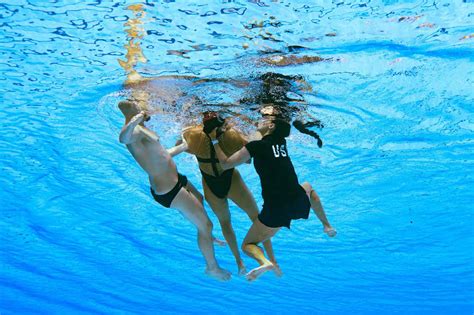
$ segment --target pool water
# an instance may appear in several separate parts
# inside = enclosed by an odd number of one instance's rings
[[[0,98],[2,105],[0,112],[0,314],[10,314],[288,314],[470,314],[474,312],[473,136],[474,126],[473,103],[474,2],[470,1],[320,1],[238,0],[196,2],[178,1],[6,1],[0,2]],[[254,117],[259,104],[251,102],[261,84],[257,78],[269,72],[302,78],[291,83],[289,95],[305,115],[321,121],[325,128],[315,128],[325,145],[320,149],[314,139],[293,129],[288,141],[290,154],[300,180],[313,183],[338,234],[333,240],[324,235],[316,217],[294,223],[291,230],[282,230],[274,239],[274,248],[284,276],[278,279],[270,272],[251,284],[239,276],[228,246],[215,248],[220,265],[234,273],[231,282],[220,283],[204,276],[204,264],[195,240],[195,229],[175,211],[160,207],[150,198],[147,177],[117,138],[124,120],[115,105],[135,92],[124,88],[124,82],[137,74],[148,78],[179,77],[153,82],[167,91],[164,95],[150,93],[152,107],[161,111],[148,124],[160,135],[166,147],[173,145],[182,127],[194,121],[204,107],[192,101],[196,95],[210,108],[221,109]],[[175,159],[180,170],[202,191],[199,171],[193,156],[182,154]],[[242,210],[231,204],[232,219],[239,242],[251,224]],[[260,206],[260,182],[251,164],[239,168]],[[325,61],[284,65],[265,62],[289,55],[321,57]],[[183,76],[192,76],[209,81],[193,86]],[[215,215],[206,207],[218,236],[222,235]],[[256,266],[248,257],[244,259],[249,269]]]

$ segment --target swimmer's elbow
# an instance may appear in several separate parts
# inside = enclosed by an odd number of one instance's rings
[[[124,136],[120,135],[119,138],[119,142],[123,144],[128,144],[125,142],[127,142]]]
[[[129,144],[131,144],[133,142],[131,138],[126,136],[122,134],[119,137],[119,142],[126,145]]]

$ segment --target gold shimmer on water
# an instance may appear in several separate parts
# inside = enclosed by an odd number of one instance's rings
[[[144,20],[146,13],[142,4],[134,4],[127,7],[127,10],[132,11],[134,17],[130,19],[124,24],[127,35],[128,43],[124,46],[127,52],[125,56],[126,61],[118,59],[120,66],[125,70],[127,75],[126,84],[134,83],[142,79],[141,75],[135,69],[136,65],[140,63],[146,63],[147,59],[144,55],[141,46],[141,41],[144,37],[146,33],[144,26]]]
[[[137,72],[136,67],[139,63],[146,63],[147,59],[144,54],[141,45],[141,40],[145,37],[146,33],[144,25],[147,20],[145,19],[146,15],[143,4],[131,4],[126,9],[131,11],[134,16],[124,23],[125,28],[124,30],[127,35],[128,44],[124,45],[126,49],[125,61],[121,59],[118,59],[118,63],[125,71],[127,76],[124,83],[125,87],[132,88],[131,91],[130,100],[135,102],[138,106],[144,110],[149,110],[150,94],[141,84],[147,81],[149,79],[143,77]]]
[[[247,31],[243,36],[248,39],[248,42],[243,43],[242,46],[245,50],[249,48],[252,43],[256,48],[260,47],[264,50],[270,49],[262,43],[261,40],[266,41],[280,42],[281,40],[277,39],[271,32],[265,29],[265,26],[269,25],[274,26],[279,24],[274,16],[270,16],[269,20],[265,21],[256,19],[250,22],[244,26]],[[258,31],[256,32],[256,28]]]
[[[459,39],[461,40],[465,40],[469,39],[474,38],[474,33],[469,35],[464,36],[461,38]]]

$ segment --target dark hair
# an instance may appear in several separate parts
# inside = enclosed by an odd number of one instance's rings
[[[272,122],[275,126],[275,128],[272,134],[280,138],[285,138],[289,136],[290,135],[291,125],[286,121],[282,119],[278,118],[274,118],[272,121]]]
[[[295,120],[293,123],[293,125],[296,129],[302,133],[306,134],[311,136],[317,140],[318,147],[322,148],[323,143],[319,136],[316,132],[309,129],[307,127],[313,125],[309,123],[307,124],[306,124],[299,120]]]
[[[255,97],[254,102],[258,104],[272,104],[281,106],[286,107],[292,99],[288,97],[288,92],[292,92],[294,90],[292,86],[293,86],[294,81],[303,79],[301,75],[293,75],[295,76],[280,74],[280,73],[266,72],[258,78],[261,80],[261,85],[260,89]]]

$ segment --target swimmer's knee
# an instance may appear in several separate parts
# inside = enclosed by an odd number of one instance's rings
[[[208,234],[212,233],[213,228],[213,224],[210,220],[209,218],[206,218],[205,222],[201,223],[199,227],[199,231],[204,234]]]
[[[250,219],[253,222],[251,223],[255,223],[258,218],[258,214],[259,214],[258,210],[251,210],[253,211],[248,211],[247,214]]]
[[[248,247],[251,246],[257,246],[258,244],[258,242],[250,242],[245,239],[244,239],[241,245],[241,248],[244,252],[248,252]]]

